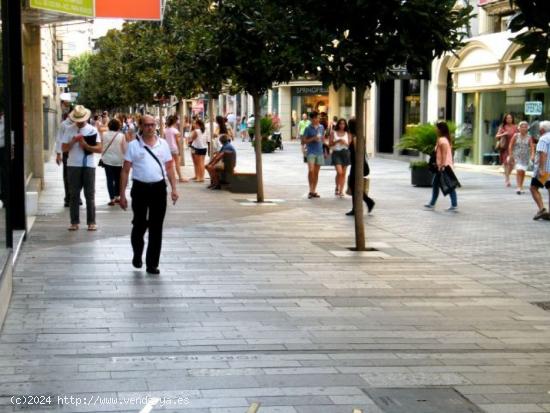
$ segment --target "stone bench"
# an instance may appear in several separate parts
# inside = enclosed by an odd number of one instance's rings
[[[256,173],[249,173],[233,171],[233,173],[228,176],[228,180],[229,188],[230,192],[237,193],[257,193],[257,177]]]

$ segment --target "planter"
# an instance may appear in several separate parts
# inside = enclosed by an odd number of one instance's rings
[[[433,175],[431,171],[426,167],[420,168],[416,167],[411,169],[411,185],[418,187],[431,187],[432,185]]]

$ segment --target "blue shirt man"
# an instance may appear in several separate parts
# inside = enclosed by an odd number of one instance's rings
[[[325,131],[324,127],[320,124],[318,112],[312,112],[310,116],[311,120],[311,124],[304,130],[303,141],[307,148],[308,176],[309,190],[308,199],[320,197],[316,190],[320,168],[325,163],[323,150],[323,146]]]

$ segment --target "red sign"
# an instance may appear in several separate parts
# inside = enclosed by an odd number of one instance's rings
[[[161,0],[96,0],[95,11],[95,16],[99,18],[120,18],[128,20],[161,20]]]

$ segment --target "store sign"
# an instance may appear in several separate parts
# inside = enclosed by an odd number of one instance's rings
[[[88,17],[94,17],[94,0],[30,0],[30,7],[45,10],[58,12]]]
[[[193,102],[192,109],[193,112],[195,113],[199,113],[204,111],[204,101],[200,100]]]
[[[529,101],[525,102],[525,109],[524,111],[525,115],[534,116],[542,115],[543,111],[543,102],[539,101]]]
[[[293,90],[293,95],[296,96],[305,96],[324,95],[328,95],[329,91],[328,88],[326,88],[322,86],[309,86],[305,87],[294,87]]]
[[[162,0],[156,0],[96,0],[95,12],[97,17],[102,18],[122,18],[128,20],[161,20],[161,16]]]

